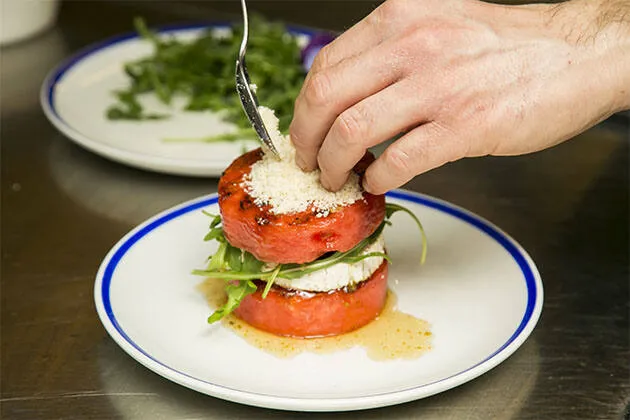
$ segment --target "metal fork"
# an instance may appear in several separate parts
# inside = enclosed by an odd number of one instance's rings
[[[236,61],[236,89],[239,95],[244,111],[257,134],[262,141],[272,152],[276,157],[280,156],[265,126],[261,116],[258,110],[258,100],[252,88],[245,61],[245,56],[247,45],[249,29],[248,28],[248,15],[245,0],[241,0],[243,15],[243,38],[240,46],[239,55]]]

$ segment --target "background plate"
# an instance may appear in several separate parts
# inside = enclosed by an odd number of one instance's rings
[[[169,119],[157,121],[111,121],[105,116],[106,109],[116,101],[111,92],[128,86],[128,79],[123,70],[123,63],[151,54],[152,46],[134,33],[112,38],[91,46],[73,56],[53,70],[44,81],[40,93],[40,100],[44,113],[54,126],[74,142],[90,151],[117,162],[142,169],[176,175],[218,177],[229,164],[243,152],[259,146],[259,142],[250,140],[240,142],[212,143],[191,142],[179,143],[164,143],[163,138],[199,138],[232,131],[236,126],[223,122],[214,112],[189,112],[177,111],[183,102],[174,101],[174,109],[164,106],[152,95],[141,101],[151,111],[173,114]],[[170,28],[159,30],[161,35],[167,34],[183,40],[195,37],[204,29],[211,27],[220,33],[229,29],[225,23],[208,25]],[[306,45],[315,31],[289,28],[301,45]]]

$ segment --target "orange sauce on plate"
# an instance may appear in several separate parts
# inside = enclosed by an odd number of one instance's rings
[[[431,349],[432,334],[428,322],[398,310],[396,306],[397,299],[395,294],[389,289],[385,306],[380,315],[370,323],[359,329],[342,335],[317,338],[294,338],[278,336],[256,329],[233,315],[228,315],[221,320],[222,325],[231,330],[250,344],[266,352],[282,358],[290,358],[304,352],[310,352],[320,354],[327,354],[352,348],[357,346],[365,349],[368,357],[376,361],[399,359],[416,359]],[[225,303],[224,280],[208,279],[198,286],[198,290],[203,294],[213,310]]]

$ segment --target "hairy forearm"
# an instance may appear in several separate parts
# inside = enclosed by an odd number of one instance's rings
[[[568,42],[578,45],[586,45],[602,38],[613,35],[618,41],[630,35],[630,0],[566,0],[549,7],[549,25],[558,26]]]
[[[597,16],[595,20],[600,34],[607,39],[614,65],[613,72],[615,81],[613,87],[616,97],[614,101],[615,105],[614,111],[630,109],[630,0],[602,0],[599,6]]]
[[[595,22],[599,30],[604,30],[612,26],[613,27],[618,30],[618,35],[624,37],[630,36],[630,0],[602,0],[598,6],[598,11]]]
[[[602,91],[608,91],[612,95],[611,102],[611,112],[630,109],[630,0],[570,0],[563,3],[559,3],[551,8],[551,24],[559,30],[568,43],[572,44],[579,48],[590,50],[598,67],[592,77],[599,77],[607,85]]]

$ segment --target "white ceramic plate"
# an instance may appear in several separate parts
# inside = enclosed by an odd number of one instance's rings
[[[152,95],[141,101],[148,110],[173,114],[169,119],[157,121],[109,121],[105,114],[108,107],[114,104],[113,90],[127,87],[128,79],[123,70],[124,63],[151,54],[152,45],[133,34],[125,34],[89,47],[66,60],[51,72],[43,83],[40,93],[40,102],[45,114],[52,124],[71,140],[90,151],[117,162],[142,169],[176,175],[217,177],[242,152],[259,146],[258,142],[250,140],[236,142],[216,143],[187,142],[181,143],[164,142],[164,138],[200,138],[233,131],[236,126],[224,122],[213,112],[190,112],[178,111],[184,103],[176,101],[173,109],[164,106]],[[206,26],[163,28],[159,33],[185,40],[197,36]],[[290,28],[304,46],[313,32]],[[226,25],[212,25],[219,35],[228,30]]]
[[[437,199],[401,190],[388,193],[386,200],[405,205],[423,221],[429,241],[427,260],[423,267],[418,264],[419,241],[416,227],[408,216],[396,214],[384,232],[393,263],[390,268],[389,284],[398,297],[398,309],[426,320],[432,325],[433,350],[414,360],[373,361],[360,347],[325,355],[304,353],[290,359],[278,358],[251,345],[220,324],[208,325],[205,320],[212,310],[195,287],[203,280],[190,274],[191,269],[201,267],[217,245],[201,240],[207,231],[209,218],[200,211],[218,212],[216,195],[201,197],[160,213],[132,230],[113,247],[100,266],[95,283],[95,302],[100,319],[111,337],[137,361],[171,381],[212,396],[245,404],[279,409],[309,411],[338,411],[370,408],[402,403],[439,393],[478,377],[510,356],[527,338],[537,323],[543,303],[543,288],[537,268],[525,251],[511,238],[487,221],[465,210]]]

